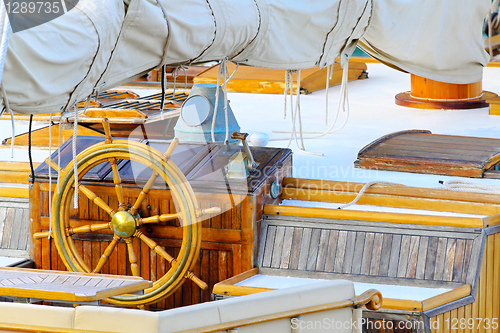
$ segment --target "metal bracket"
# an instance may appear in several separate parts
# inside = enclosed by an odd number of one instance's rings
[[[280,162],[279,161],[276,165],[276,173],[275,180],[272,182],[270,190],[270,194],[273,199],[276,199],[279,195],[281,192],[281,188],[279,180],[280,178],[280,171],[283,166],[284,165]]]
[[[256,169],[258,165],[255,161],[249,147],[247,142],[246,139],[248,137],[248,133],[244,133],[234,132],[231,137],[233,139],[240,139],[242,142],[244,150],[248,158],[247,163],[247,169],[250,173],[256,170]]]

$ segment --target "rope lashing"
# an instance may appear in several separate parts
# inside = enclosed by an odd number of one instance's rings
[[[224,98],[225,127],[225,140],[226,144],[229,140],[229,129],[228,108],[227,87],[227,83],[234,77],[239,67],[238,62],[234,71],[230,76],[228,75],[227,64],[228,58],[226,57],[220,61],[219,70],[217,78],[216,91],[215,97],[214,114],[212,119],[211,132],[211,138],[214,143],[216,141],[215,136],[215,126],[218,110],[219,101],[220,97],[219,88],[221,85],[221,76],[222,78],[222,86]]]

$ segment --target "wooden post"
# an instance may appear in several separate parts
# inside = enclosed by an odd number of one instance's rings
[[[482,81],[466,84],[456,84],[437,81],[411,74],[411,91],[399,93],[396,97],[396,104],[402,106],[425,109],[468,109],[486,107],[489,105],[485,100],[498,96],[494,93],[482,90]]]

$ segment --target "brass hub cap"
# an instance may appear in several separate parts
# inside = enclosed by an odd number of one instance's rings
[[[119,211],[113,215],[111,222],[112,228],[115,234],[123,238],[127,238],[132,236],[135,233],[137,224],[135,219],[129,212],[125,211]]]

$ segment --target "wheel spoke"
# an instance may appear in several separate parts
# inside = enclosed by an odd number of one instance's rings
[[[131,265],[131,269],[133,276],[140,276],[140,272],[139,267],[137,263],[137,260],[136,253],[133,246],[131,237],[125,239],[125,241],[127,245],[128,252],[130,265]]]
[[[126,209],[126,204],[124,198],[123,188],[121,183],[121,179],[118,168],[117,163],[117,159],[113,158],[108,160],[111,163],[113,175],[113,179],[115,186],[115,190],[117,195],[119,206],[118,210],[122,211]]]
[[[113,239],[111,242],[107,247],[101,257],[97,265],[93,271],[93,273],[99,273],[106,262],[108,261],[109,257],[115,248],[117,243],[120,238],[119,236],[115,235],[114,235]]]
[[[166,152],[163,156],[164,161],[167,161],[171,156],[173,152],[177,146],[179,142],[180,141],[176,138],[174,138]]]
[[[98,206],[107,212],[111,217],[114,215],[115,211],[110,207],[100,198],[92,191],[85,186],[80,184],[79,183],[78,189],[83,193],[93,202]]]
[[[136,201],[132,207],[129,211],[132,215],[135,215],[145,199],[159,175],[155,172],[154,171],[152,175],[145,185],[138,197]]]
[[[98,231],[108,229],[110,229],[111,225],[110,223],[105,223],[101,224],[92,224],[79,227],[71,227],[67,228],[67,235],[69,236],[78,233],[85,233]]]
[[[176,219],[178,219],[180,216],[179,212],[174,214],[167,214],[157,215],[145,218],[141,218],[137,219],[138,224],[140,225],[150,223],[155,223],[164,222]]]
[[[187,278],[191,280],[198,285],[201,289],[206,290],[208,287],[207,283],[202,280],[192,273],[193,272],[188,271],[185,276]]]
[[[112,138],[111,134],[110,125],[108,118],[106,118],[106,117],[102,119],[102,123],[104,131],[105,131],[105,136],[106,138],[105,143],[108,144],[112,143]]]
[[[160,246],[154,241],[139,231],[138,232],[137,230],[136,235],[138,237],[147,245],[154,251],[161,256],[170,263],[172,264],[176,260],[171,256]]]

